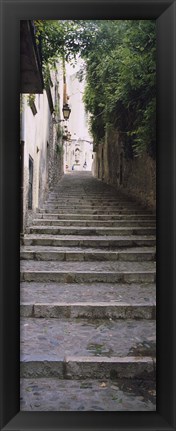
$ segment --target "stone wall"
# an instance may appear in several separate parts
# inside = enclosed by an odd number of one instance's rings
[[[123,188],[133,197],[141,203],[145,207],[155,210],[156,208],[156,162],[146,154],[141,157],[136,159],[124,162],[124,175]]]
[[[107,183],[111,184],[118,187],[122,184],[122,174],[121,170],[123,170],[123,146],[121,140],[117,131],[106,131],[106,136],[104,142],[102,142],[98,145],[94,154],[93,169],[92,168],[93,175]]]
[[[94,158],[92,171],[93,175],[118,189],[122,189],[127,195],[133,198],[143,206],[154,211],[156,208],[156,164],[154,160],[146,154],[141,157],[135,158],[132,160],[126,160],[124,156],[123,143],[121,136],[117,131],[112,131],[106,133],[105,141],[98,145],[94,154]]]
[[[47,146],[45,156],[43,160],[41,160],[40,171],[40,179],[39,188],[40,192],[39,203],[40,208],[45,200],[46,202],[48,195],[49,191],[54,187],[61,178],[63,174],[63,152],[58,150],[57,144],[61,149],[62,143],[57,138],[56,127],[53,123],[51,118],[49,125],[49,138],[46,145]],[[44,183],[42,180],[42,168],[46,165],[47,174],[46,175],[46,180]]]

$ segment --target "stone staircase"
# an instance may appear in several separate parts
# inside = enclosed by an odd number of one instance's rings
[[[21,410],[40,410],[59,411],[70,410],[151,411],[156,409],[155,402],[155,333],[155,215],[141,208],[133,201],[111,187],[94,178],[87,172],[74,172],[64,176],[55,190],[51,192],[48,200],[26,232],[21,249]]]

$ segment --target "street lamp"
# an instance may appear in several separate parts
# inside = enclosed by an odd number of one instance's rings
[[[52,117],[53,123],[56,124],[60,123],[64,121],[67,121],[69,118],[71,111],[71,109],[67,103],[65,103],[64,105],[63,103],[63,108],[62,110],[64,119],[56,119],[55,112],[53,112]]]
[[[71,112],[71,110],[68,104],[66,102],[63,106],[62,113],[63,111],[64,120],[68,120]]]

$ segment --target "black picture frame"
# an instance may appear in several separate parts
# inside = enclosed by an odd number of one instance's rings
[[[102,0],[62,0],[36,0],[31,1],[11,0],[1,0],[1,52],[2,56],[1,69],[1,90],[2,100],[0,117],[1,121],[1,169],[1,281],[0,315],[1,321],[1,376],[0,380],[1,400],[1,412],[0,427],[3,431],[16,430],[144,430],[170,431],[176,429],[176,420],[174,408],[176,404],[176,316],[175,309],[176,273],[174,268],[176,244],[175,228],[176,208],[176,48],[176,0]],[[20,39],[19,23],[21,19],[55,19],[156,19],[157,25],[157,408],[156,412],[20,412],[19,381],[19,349],[20,345],[19,338],[19,299],[20,271],[19,258],[20,242],[19,238],[20,226],[19,213],[20,191],[19,121]]]

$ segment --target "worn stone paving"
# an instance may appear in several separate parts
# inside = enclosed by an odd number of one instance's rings
[[[123,209],[135,209],[136,211],[136,204],[129,204],[124,202],[120,203],[110,202],[104,203],[91,203],[81,202],[76,204],[73,202],[68,202],[70,201],[64,202],[62,201],[59,205],[54,203],[53,204],[48,202],[47,204],[43,206],[43,209],[51,209],[49,210],[56,209],[65,209],[65,207],[68,211],[71,207],[71,209],[78,209],[78,213],[80,209],[92,209],[100,210],[109,209],[109,205],[110,205],[112,210]]]
[[[41,378],[39,379],[23,379],[21,382],[21,395],[20,400],[22,410],[35,411],[107,411],[151,411],[155,410],[155,397],[156,391],[152,381],[145,383],[141,380],[136,380],[135,384],[129,380],[128,382],[124,381],[100,380],[73,380],[47,379]]]
[[[109,319],[109,321],[99,320],[94,321],[83,319],[70,321],[66,319],[59,320],[54,318],[52,319],[29,319],[21,318],[21,360],[28,360],[52,360],[64,359],[65,355],[74,356],[101,356],[112,357],[117,356],[118,351],[118,357],[134,356],[134,352],[138,356],[155,356],[155,321],[145,321],[141,320],[139,324],[136,320],[116,321]]]
[[[30,261],[21,261],[21,271],[61,271],[65,271],[69,272],[73,271],[80,272],[78,271],[85,272],[89,271],[91,272],[95,271],[100,272],[108,271],[112,272],[122,272],[151,271],[155,271],[155,263],[153,262],[113,262],[103,262],[82,262],[80,268],[80,262],[63,262],[47,261],[49,262],[41,261],[42,262],[28,260]]]
[[[155,284],[131,284],[129,285],[101,283],[87,284],[83,283],[78,284],[60,283],[35,283],[21,282],[21,301],[24,303],[28,303],[32,304],[45,302],[49,304],[60,302],[61,303],[79,303],[84,301],[85,304],[90,302],[95,303],[100,302],[104,304],[109,303],[127,303],[130,305],[144,303],[151,305],[155,305],[155,298],[156,294]]]
[[[104,215],[105,211],[107,215],[112,216],[110,215],[115,216],[119,214],[125,216],[126,214],[129,215],[138,215],[140,211],[133,209],[127,208],[112,209],[112,211],[108,205],[108,209],[98,209],[100,210],[80,208],[79,210],[76,208],[71,207],[67,209],[68,212],[66,214],[68,215],[69,213],[74,215],[78,215],[79,217],[85,214],[85,213],[89,215]],[[63,217],[65,213],[65,209],[66,208],[55,209],[51,209],[47,208],[49,209],[43,209],[39,212],[44,213],[48,215],[50,213],[55,214],[59,214]],[[144,210],[142,211],[141,209],[140,213],[142,214],[146,214]]]
[[[140,212],[136,214],[126,213],[122,214],[116,213],[118,214],[110,214],[110,215],[106,213],[93,215],[94,214],[81,214],[81,219],[84,220],[108,221],[119,221],[124,220],[124,219],[128,221],[133,220],[139,220],[143,221],[144,220],[148,220],[155,221],[155,216],[151,214],[142,213]],[[74,220],[78,221],[80,219],[80,215],[79,214],[75,214],[69,213],[63,214],[53,213],[55,214],[43,212],[45,213],[38,212],[36,220],[40,219],[41,220],[52,220],[54,219],[59,220],[63,220],[63,216],[65,220],[70,221]]]
[[[124,227],[128,226],[133,227],[144,227],[142,226],[148,227],[155,226],[155,221],[147,220],[140,221],[132,220],[125,221],[123,220],[112,221],[108,220],[109,221],[102,220],[104,221],[98,220],[94,221],[88,220],[90,221],[82,220],[75,220],[77,221],[71,220],[54,219],[52,220],[48,219],[40,220],[42,219],[37,219],[34,221],[34,225],[36,228],[39,224],[40,228],[42,226],[55,226],[55,225],[60,227],[71,226],[90,227],[102,227],[100,226],[107,227]]]
[[[20,402],[22,411],[105,411],[155,411],[156,405],[155,370],[156,366],[155,355],[156,329],[155,316],[156,295],[155,280],[155,214],[141,207],[136,203],[111,187],[92,177],[90,173],[73,172],[63,177],[57,187],[51,192],[45,205],[37,211],[36,218],[26,232],[21,249],[21,394]]]

